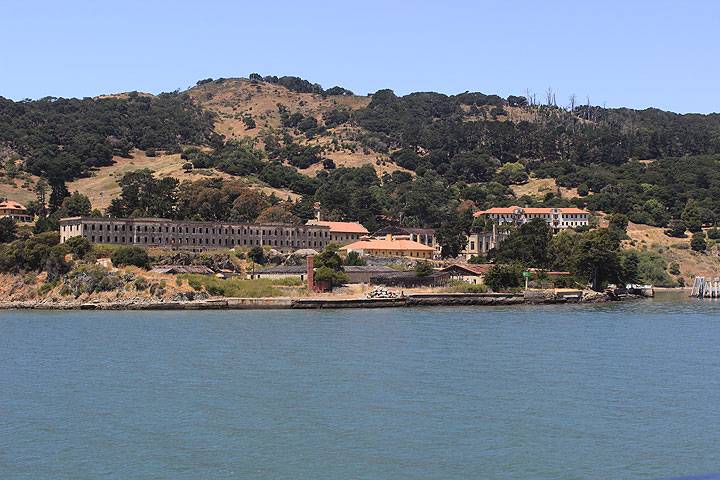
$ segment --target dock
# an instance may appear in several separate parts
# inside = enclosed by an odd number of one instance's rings
[[[720,298],[720,278],[716,277],[712,279],[707,279],[702,276],[697,276],[694,280],[690,296],[697,298]]]

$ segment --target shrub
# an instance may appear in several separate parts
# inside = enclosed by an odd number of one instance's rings
[[[712,240],[719,240],[720,238],[720,229],[716,227],[713,227],[707,231],[707,237]]]
[[[79,258],[82,258],[88,253],[92,250],[92,244],[86,237],[82,236],[75,236],[77,237],[72,237],[65,241],[65,244],[68,249]]]
[[[489,269],[485,276],[484,283],[494,291],[499,291],[519,287],[521,283],[522,267],[515,265],[508,265],[498,264]]]
[[[145,249],[144,249],[138,247],[129,246],[125,247],[120,247],[112,254],[111,259],[114,266],[135,266],[147,269],[150,265],[150,259]]]
[[[692,237],[690,246],[693,251],[701,252],[705,252],[707,249],[707,242],[705,238],[705,234],[702,232],[695,232]]]

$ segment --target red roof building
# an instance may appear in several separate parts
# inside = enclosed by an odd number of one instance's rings
[[[0,202],[0,218],[4,217],[8,217],[20,222],[32,222],[33,218],[28,212],[25,206],[17,202],[10,200],[7,200]]]

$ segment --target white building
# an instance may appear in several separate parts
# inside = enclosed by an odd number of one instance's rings
[[[474,216],[490,220],[498,224],[511,223],[519,225],[534,219],[539,218],[545,220],[556,232],[563,229],[570,228],[575,228],[589,225],[589,212],[575,207],[557,208],[546,208],[528,207],[526,208],[515,206],[509,207],[494,207],[487,210],[475,212]]]

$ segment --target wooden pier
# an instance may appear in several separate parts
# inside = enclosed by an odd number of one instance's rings
[[[706,279],[705,277],[699,276],[694,279],[693,285],[690,296],[700,298],[720,298],[720,278],[716,277],[713,279]]]

